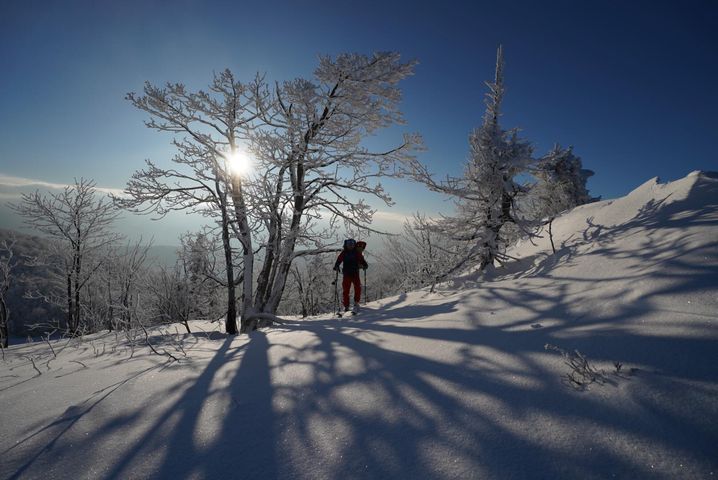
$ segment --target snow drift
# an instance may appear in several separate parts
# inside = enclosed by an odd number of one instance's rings
[[[13,346],[6,353],[0,383],[2,422],[0,478],[695,478],[707,478],[718,470],[718,175],[696,172],[666,185],[653,178],[623,198],[586,205],[571,211],[554,221],[555,256],[547,238],[518,245],[509,253],[520,260],[477,277],[471,274],[444,285],[437,293],[415,292],[369,304],[358,318],[297,320],[247,336],[227,337],[209,324],[195,323],[198,334],[186,335],[171,327],[152,339],[159,352],[168,351],[181,360],[172,363],[119,335],[104,333],[85,338]],[[584,354],[600,378],[578,390],[567,384],[568,365],[547,344]]]

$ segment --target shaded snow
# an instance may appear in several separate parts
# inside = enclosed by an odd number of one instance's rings
[[[182,360],[169,364],[139,345],[132,356],[126,341],[104,332],[79,341],[55,341],[56,359],[45,342],[14,346],[7,352],[0,379],[0,408],[4,433],[0,438],[0,478],[712,478],[718,471],[718,177],[697,173],[664,185],[653,179],[622,198],[578,207],[553,223],[558,254],[552,256],[547,238],[517,246],[510,254],[522,260],[478,277],[470,275],[442,286],[437,293],[416,292],[372,303],[357,318],[293,320],[275,328],[229,339],[221,333],[172,334],[155,340]],[[558,354],[544,350],[545,343],[582,351],[605,375],[606,383],[577,392],[561,380],[567,369]],[[623,362],[620,374],[614,373],[613,361]],[[214,326],[196,321],[195,326],[210,330]],[[172,344],[181,341],[187,357]],[[31,357],[42,375],[32,369]]]

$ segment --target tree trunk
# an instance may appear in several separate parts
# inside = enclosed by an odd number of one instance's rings
[[[81,263],[80,250],[78,245],[77,251],[76,249],[77,260],[75,264],[74,292],[75,318],[75,325],[74,329],[72,333],[74,335],[79,331],[81,320],[80,295],[80,285]]]
[[[240,325],[240,333],[246,333],[253,330],[252,316],[255,312],[253,298],[253,291],[254,255],[252,243],[252,234],[247,217],[247,211],[243,196],[241,181],[236,177],[232,177],[232,198],[235,210],[235,216],[239,232],[239,239],[243,249],[243,274],[242,303]]]
[[[270,211],[271,216],[268,228],[268,238],[266,244],[265,256],[262,268],[258,276],[257,283],[257,290],[255,298],[255,306],[261,311],[265,311],[265,307],[271,293],[272,287],[276,273],[276,264],[277,254],[281,248],[282,238],[282,219],[279,210],[282,194],[282,189],[287,166],[283,166],[278,173],[276,183],[276,187],[272,201]]]
[[[236,319],[237,315],[236,308],[236,298],[235,281],[233,267],[233,263],[229,233],[228,218],[226,206],[221,206],[222,216],[222,238],[225,261],[225,265],[227,281],[227,308],[225,324],[225,329],[228,334],[235,335],[238,333]]]
[[[131,329],[131,307],[129,303],[130,299],[130,293],[129,289],[126,284],[123,287],[122,299],[121,300],[122,311],[121,315],[124,322],[128,327],[126,328]]]
[[[295,216],[292,223],[292,228],[289,234],[285,239],[281,254],[278,261],[274,279],[273,280],[271,293],[263,311],[270,313],[275,313],[277,309],[285,288],[288,275],[292,265],[296,236],[301,218],[301,214]]]
[[[107,324],[109,332],[113,331],[114,326],[113,321],[114,310],[112,302],[111,280],[112,276],[112,270],[108,268],[107,283],[107,290],[108,296],[107,300],[108,310],[107,316],[108,314]]]
[[[250,247],[244,247],[243,262],[243,269],[244,267],[243,279],[242,307],[240,325],[240,333],[246,333],[253,330],[252,315],[255,313],[253,300],[252,296],[253,278],[254,255],[251,249],[251,238],[247,238],[247,235],[242,235],[248,243]]]
[[[67,273],[67,300],[68,304],[67,323],[67,330],[71,335],[73,331],[74,317],[72,296],[72,275],[71,271]]]
[[[264,310],[268,298],[271,291],[272,273],[275,267],[277,243],[277,235],[278,237],[277,227],[273,219],[270,223],[270,230],[268,239],[266,243],[265,255],[262,267],[257,278],[257,289],[255,299],[255,304],[260,310]]]
[[[552,223],[555,217],[551,217],[548,224],[548,231],[553,254],[557,253],[556,252],[555,246],[552,233]]]
[[[0,294],[0,342],[3,348],[8,348],[9,344],[9,328],[8,324],[9,320],[9,314],[6,303],[4,298],[4,294]]]
[[[263,311],[271,313],[275,313],[277,309],[285,288],[288,275],[292,264],[296,240],[299,234],[305,204],[304,191],[304,169],[301,160],[297,163],[297,169],[296,173],[290,172],[290,176],[295,187],[295,192],[292,219],[289,230],[288,235],[285,237],[276,271],[273,278],[271,294]]]

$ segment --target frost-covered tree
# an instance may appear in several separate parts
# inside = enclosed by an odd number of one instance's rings
[[[537,200],[544,198],[551,200],[543,207],[546,216],[587,203],[597,200],[589,194],[586,184],[589,177],[595,175],[593,171],[583,168],[580,157],[574,154],[572,147],[564,148],[557,144],[549,152],[538,160],[532,170],[532,174],[538,179],[531,191],[536,193]]]
[[[217,254],[221,249],[221,240],[216,237],[213,232],[206,229],[198,232],[184,234],[180,238],[181,246],[178,251],[179,265],[187,284],[187,294],[191,302],[191,309],[190,314],[193,319],[217,319],[218,310],[218,289],[226,286],[226,281],[221,274]]]
[[[37,262],[49,262],[48,272],[54,279],[55,289],[51,292],[38,292],[46,301],[65,307],[67,317],[67,328],[70,334],[78,334],[83,326],[83,313],[82,295],[89,282],[107,258],[102,254],[108,246],[116,242],[121,236],[111,231],[111,226],[119,214],[113,203],[105,198],[98,198],[94,181],[81,178],[58,193],[41,194],[38,190],[31,194],[23,194],[20,203],[10,205],[16,212],[25,218],[25,223],[50,237],[52,241],[52,251],[47,258]]]
[[[10,312],[6,300],[6,295],[12,284],[14,276],[14,271],[17,265],[17,260],[14,253],[15,239],[4,239],[0,245],[0,347],[7,348],[9,343],[9,324]]]
[[[134,106],[150,114],[149,128],[184,135],[173,142],[179,153],[173,160],[178,168],[163,169],[148,161],[148,169],[136,172],[126,190],[130,198],[119,202],[136,211],[158,211],[189,209],[218,217],[225,249],[228,297],[227,332],[236,333],[233,285],[241,283],[241,331],[252,329],[258,319],[272,319],[282,297],[291,266],[296,258],[330,251],[338,220],[355,227],[368,229],[374,211],[360,198],[367,195],[388,203],[392,200],[377,179],[394,174],[398,163],[408,160],[421,140],[408,134],[400,144],[381,151],[369,151],[362,141],[381,128],[403,122],[398,106],[401,96],[397,83],[412,73],[414,62],[402,63],[396,53],[378,53],[371,56],[350,54],[321,58],[312,80],[298,79],[271,86],[259,75],[250,84],[240,84],[228,70],[217,76],[208,92],[191,93],[182,84],[171,84],[162,89],[146,84],[143,96],[128,95]],[[240,175],[226,168],[225,159],[232,159],[241,148],[251,152],[255,160],[255,173]],[[234,280],[230,233],[239,245],[242,274]]]
[[[222,306],[220,296],[224,280],[219,267],[223,262],[217,260],[217,254],[222,252],[221,240],[215,237],[207,228],[201,231],[183,234],[180,238],[181,245],[177,251],[177,262],[171,267],[160,266],[149,273],[145,288],[148,293],[149,305],[154,320],[162,323],[179,322],[184,325],[188,333],[191,333],[189,321],[197,319],[215,319],[222,316]]]
[[[162,88],[146,82],[142,96],[130,92],[126,98],[137,108],[149,114],[151,119],[146,122],[147,127],[158,131],[174,134],[173,144],[177,153],[172,159],[173,167],[163,167],[150,160],[146,160],[147,167],[134,173],[125,190],[127,196],[114,199],[120,206],[134,212],[166,215],[169,211],[183,210],[214,218],[221,233],[224,257],[225,285],[227,297],[226,328],[227,333],[237,333],[236,286],[242,277],[235,274],[232,240],[235,228],[241,232],[241,239],[251,234],[247,218],[236,220],[233,210],[246,204],[244,178],[237,174],[232,175],[231,164],[240,142],[245,141],[256,117],[251,108],[255,101],[252,93],[256,88],[238,81],[228,69],[215,75],[207,91],[190,92],[182,83],[169,84]]]
[[[357,230],[369,230],[374,212],[362,198],[371,197],[387,204],[392,202],[390,195],[381,185],[381,178],[396,175],[398,165],[413,158],[414,151],[422,146],[418,135],[405,135],[402,142],[381,151],[371,151],[364,146],[363,140],[380,129],[404,122],[398,106],[402,96],[397,84],[412,73],[415,62],[401,62],[398,53],[384,52],[371,55],[343,54],[335,58],[322,57],[312,80],[298,79],[277,86],[266,94],[268,108],[259,113],[264,125],[253,138],[253,150],[261,162],[263,186],[270,201],[261,208],[266,235],[263,242],[264,256],[257,283],[255,307],[258,311],[275,312],[281,299],[292,264],[297,257],[336,250],[332,245],[337,221]],[[318,222],[320,218],[328,220],[328,227]]]
[[[529,197],[531,215],[540,221],[541,225],[547,225],[553,251],[555,254],[555,248],[552,235],[552,223],[556,216],[562,212],[580,205],[598,200],[597,198],[591,197],[586,186],[587,179],[595,173],[590,170],[584,169],[580,158],[574,154],[571,147],[563,148],[556,144],[552,150],[538,160],[532,171],[533,176],[538,180],[531,188]]]
[[[193,300],[190,295],[190,282],[180,262],[171,267],[161,266],[149,273],[146,287],[153,319],[161,323],[179,322],[184,325],[188,333],[191,333],[188,321],[192,318]]]
[[[141,295],[147,271],[146,262],[151,243],[143,244],[142,238],[135,242],[126,244],[124,248],[118,250],[112,256],[113,262],[107,280],[115,285],[114,289],[108,284],[111,313],[110,317],[117,327],[127,329],[137,325],[137,321],[145,317],[143,312],[138,311],[141,307],[138,299]]]
[[[388,280],[390,284],[396,284],[394,293],[401,291],[406,291],[431,285],[432,289],[437,278],[446,271],[453,267],[456,261],[457,253],[461,251],[462,243],[452,239],[435,226],[435,222],[420,213],[416,213],[412,219],[404,222],[402,235],[389,237],[386,241],[380,257],[382,263],[389,266],[392,273],[396,278]]]
[[[126,330],[135,327],[138,322],[146,319],[146,315],[137,299],[144,290],[145,277],[148,269],[146,264],[147,256],[152,243],[146,244],[140,239],[134,242],[129,242],[122,247],[114,246],[105,250],[102,254],[105,258],[101,267],[86,288],[84,309],[90,330],[95,331],[104,328],[110,330]]]
[[[280,312],[288,314],[299,314],[303,317],[311,316],[332,311],[334,298],[333,294],[334,288],[332,284],[334,278],[326,273],[331,270],[334,260],[334,255],[315,255],[305,261],[295,262],[292,268],[285,294],[280,305]]]
[[[526,172],[532,160],[532,148],[529,143],[519,138],[517,129],[505,130],[499,124],[501,104],[505,95],[503,51],[499,45],[494,82],[487,82],[488,90],[482,125],[471,132],[469,136],[470,155],[463,176],[458,178],[448,178],[442,182],[437,182],[424,166],[415,161],[410,175],[415,179],[425,184],[432,190],[452,196],[456,199],[457,210],[455,216],[445,216],[433,227],[453,240],[464,242],[465,248],[453,266],[443,274],[448,275],[469,264],[478,264],[481,269],[505,258],[503,252],[507,244],[504,228],[508,225],[520,225],[520,218],[516,212],[517,198],[528,190],[516,178]]]

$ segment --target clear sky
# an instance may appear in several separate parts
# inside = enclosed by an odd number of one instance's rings
[[[121,188],[146,157],[160,162],[170,157],[169,137],[144,128],[144,116],[123,99],[127,92],[141,90],[144,80],[183,82],[194,88],[206,87],[213,71],[228,67],[247,81],[258,70],[277,80],[311,75],[318,54],[395,50],[419,63],[415,75],[403,83],[406,130],[422,132],[429,150],[421,157],[438,174],[459,173],[468,151],[467,134],[482,120],[484,81],[492,77],[497,44],[505,45],[507,91],[503,127],[519,127],[541,154],[555,142],[573,146],[586,167],[597,172],[588,185],[593,194],[609,198],[623,195],[650,178],[677,179],[696,169],[718,170],[715,144],[718,133],[718,2],[679,1],[504,1],[438,2],[374,0],[294,1],[64,1],[0,0],[0,201],[13,197],[26,179],[65,184],[78,176],[93,178],[103,187]],[[421,187],[393,182],[389,185],[398,203],[385,218],[418,210],[447,211],[451,206],[437,197],[424,194]],[[2,214],[0,221],[10,224],[9,216]]]

